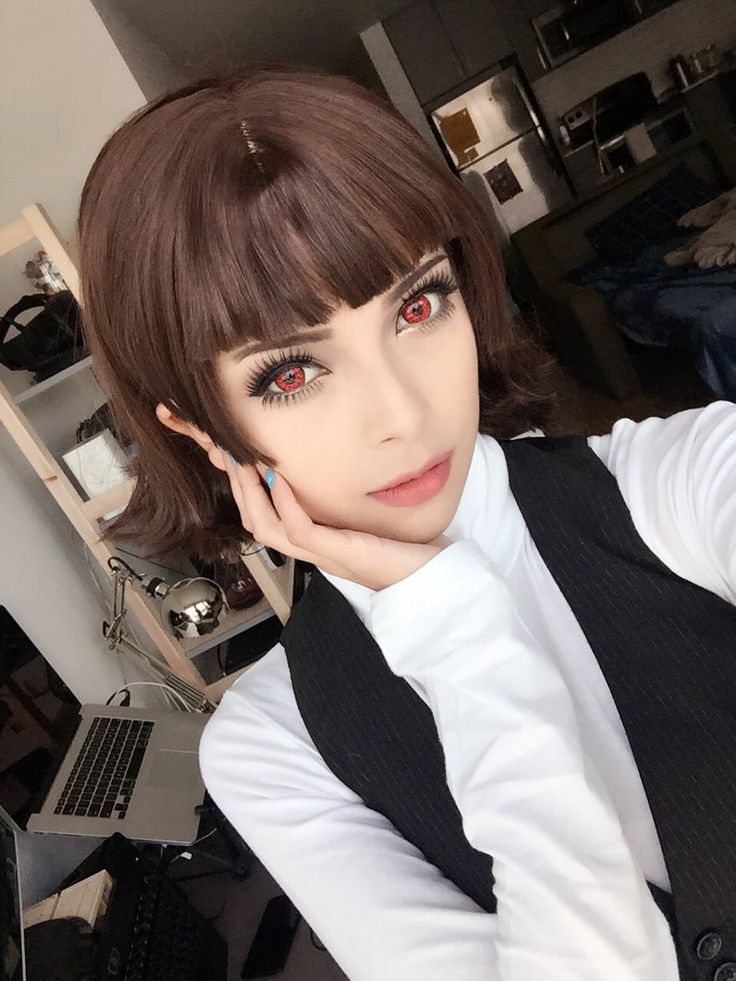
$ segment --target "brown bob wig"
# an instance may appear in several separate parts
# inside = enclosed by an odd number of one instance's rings
[[[137,111],[112,134],[97,157],[83,188],[79,216],[81,298],[87,340],[119,430],[137,445],[131,471],[137,482],[129,506],[107,533],[115,540],[140,543],[150,555],[167,555],[180,547],[207,560],[252,540],[240,524],[227,481],[195,443],[161,426],[154,413],[159,401],[204,432],[242,463],[274,462],[244,437],[227,414],[214,371],[214,358],[250,339],[268,339],[276,348],[284,332],[325,322],[341,302],[358,308],[407,273],[428,250],[447,248],[477,337],[482,432],[507,437],[546,423],[550,406],[545,369],[548,358],[508,318],[501,261],[489,225],[475,199],[435,153],[388,103],[348,78],[286,66],[258,66],[227,77],[205,79],[165,95]]]

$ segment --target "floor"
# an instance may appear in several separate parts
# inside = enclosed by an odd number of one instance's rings
[[[714,400],[715,396],[695,372],[677,356],[663,351],[647,352],[642,350],[637,357],[637,363],[642,380],[642,392],[636,396],[621,402],[582,383],[558,365],[555,372],[555,385],[558,402],[558,424],[563,432],[596,435],[609,432],[617,419],[627,417],[638,421],[651,416],[667,416],[684,409],[702,406]]]
[[[228,944],[229,958],[227,981],[239,981],[242,968],[267,902],[282,891],[261,864],[256,860],[247,878],[240,881],[231,879],[227,871],[220,872],[212,877],[181,882],[181,886],[186,892],[191,903],[205,917],[214,917],[213,925]],[[308,924],[301,918],[284,970],[277,975],[281,981],[347,981],[347,977],[327,952],[317,948],[312,941]],[[213,866],[206,860],[200,860],[196,856],[190,861],[179,859],[170,867],[170,876],[175,879],[205,871]]]
[[[617,418],[627,417],[639,420],[652,415],[669,415],[682,409],[703,405],[713,400],[713,395],[691,370],[660,354],[642,364],[644,387],[643,393],[623,404],[582,384],[561,368],[556,369],[556,384],[559,406],[559,425],[564,431],[588,435],[608,432]],[[213,923],[228,944],[230,955],[228,981],[237,981],[267,901],[281,891],[276,883],[256,861],[249,876],[241,881],[233,881],[225,871],[210,878],[196,879],[182,883],[193,905],[206,917],[215,917]],[[284,972],[277,976],[285,981],[343,981],[346,977],[328,954],[313,945],[308,925],[301,920]],[[171,866],[170,874],[176,878],[213,868],[210,858],[195,856],[190,862],[180,858]]]

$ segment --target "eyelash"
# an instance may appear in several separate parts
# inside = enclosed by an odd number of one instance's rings
[[[294,365],[315,365],[314,357],[306,350],[288,349],[268,356],[255,366],[252,377],[247,386],[247,395],[254,397],[260,397],[264,405],[285,404],[292,404],[319,388],[320,378],[315,379],[293,393],[278,395],[267,391],[268,387],[279,373],[285,369]],[[454,304],[449,300],[449,296],[458,290],[458,283],[450,273],[430,273],[426,279],[413,286],[399,302],[399,312],[410,302],[424,294],[435,293],[440,297],[440,308],[431,319],[422,324],[411,326],[411,331],[422,331],[430,329],[453,312]]]

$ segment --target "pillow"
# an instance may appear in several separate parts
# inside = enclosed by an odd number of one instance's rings
[[[709,201],[720,194],[720,188],[706,183],[683,164],[679,164],[668,174],[645,191],[636,196],[614,212],[590,227],[585,233],[588,240],[600,257],[612,262],[634,259],[645,248],[684,231],[676,225],[678,218],[693,208]]]

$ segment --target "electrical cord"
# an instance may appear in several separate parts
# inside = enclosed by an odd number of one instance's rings
[[[127,686],[116,690],[107,700],[105,704],[110,705],[115,696],[121,692],[125,693],[123,702],[119,703],[119,707],[129,707],[131,702],[131,694],[127,687]]]
[[[130,705],[130,693],[128,689],[137,686],[149,686],[158,687],[164,689],[165,693],[179,702],[177,708],[183,708],[184,711],[190,711],[190,707],[180,693],[170,686],[159,682],[137,681],[139,682],[128,682],[122,687],[113,692],[105,704],[110,705],[114,697],[121,692],[128,691],[128,702],[122,702],[123,706]]]
[[[191,573],[183,571],[171,565],[166,565],[160,562],[157,562],[149,558],[141,556],[131,551],[115,545],[115,551],[127,555],[145,563],[150,564],[169,572],[175,573],[183,578],[191,578]]]
[[[216,647],[216,656],[218,664],[222,677],[224,677],[226,673],[222,657],[222,651],[223,643],[219,643]]]
[[[160,856],[158,870],[163,874],[167,874],[174,862],[181,858],[191,860],[192,856],[189,850],[216,833],[219,827],[214,827],[211,831],[197,839],[189,845],[182,846],[177,853],[166,857],[166,852],[170,853],[175,850],[175,846],[167,845],[160,845]],[[208,871],[181,876],[168,875],[171,881],[177,884],[226,874],[232,877],[232,869],[222,869],[213,871]],[[221,916],[227,904],[228,892],[227,886],[224,891],[223,900],[217,913],[207,917],[202,917],[208,922],[213,922]]]

